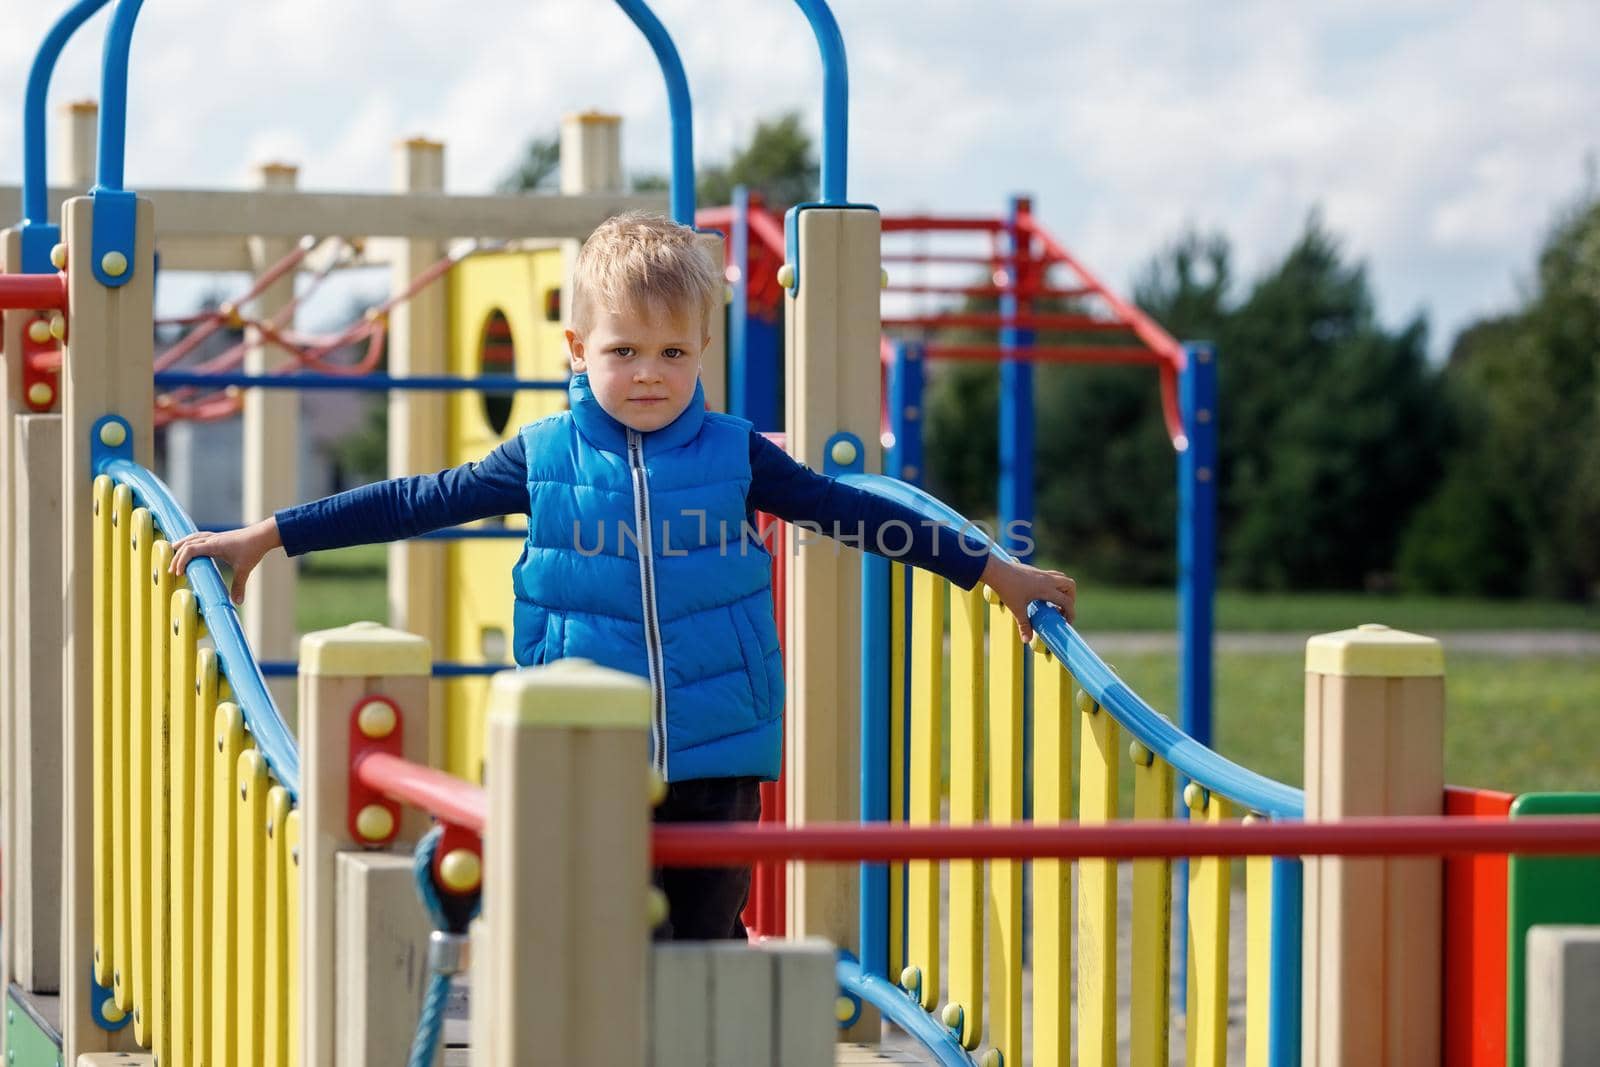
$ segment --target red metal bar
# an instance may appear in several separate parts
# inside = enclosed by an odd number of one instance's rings
[[[1129,330],[1131,326],[1124,322],[1094,318],[1086,315],[1063,313],[1038,313],[1009,316],[998,313],[974,312],[952,312],[906,317],[889,317],[881,319],[882,328],[958,328],[965,327],[996,330],[1008,327],[1029,329],[1092,332],[1112,332]]]
[[[996,218],[946,216],[910,215],[906,216],[883,216],[880,224],[881,232],[932,231],[952,231],[990,232],[1003,230],[1007,227],[1004,220]]]
[[[1015,291],[1017,295],[1032,298],[1050,298],[1075,299],[1097,295],[1095,290],[1088,288],[1068,288],[1041,286],[1012,288],[993,285],[983,285],[889,284],[882,291],[917,294],[972,296],[988,296],[995,297]]]
[[[66,275],[59,273],[46,274],[0,274],[0,309],[15,310],[65,310],[67,303]]]
[[[1156,365],[1165,367],[1164,358],[1148,349],[1132,346],[1043,346],[1012,350],[1004,350],[997,346],[971,345],[932,345],[925,348],[924,355],[930,359],[971,360],[988,360],[1017,359],[1035,362]]]
[[[801,827],[723,824],[713,827],[696,824],[661,825],[653,829],[653,864],[659,866],[721,866],[773,861],[898,863],[916,860],[1078,859],[1088,857],[1119,859],[1212,856],[1417,856],[1483,853],[1552,854],[1600,854],[1600,816],[1536,817],[1512,821],[1439,817],[1351,818],[1332,823],[1270,822],[1205,825],[1186,822],[1121,821],[1092,825],[1031,825],[917,826],[879,824],[811,824]]]
[[[1007,262],[1006,257],[993,255],[965,255],[938,253],[893,253],[885,252],[880,257],[882,262],[954,264],[966,264],[995,267]]]
[[[483,788],[444,772],[381,752],[375,752],[361,758],[354,764],[353,771],[363,785],[392,799],[423,810],[441,821],[483,834],[487,820],[487,798]]]

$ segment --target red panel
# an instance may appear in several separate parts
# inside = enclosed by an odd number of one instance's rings
[[[1444,1028],[1444,1062],[1456,1067],[1502,1067],[1506,1063],[1507,889],[1507,858],[1503,855],[1455,855],[1445,859]],[[1494,791],[1446,787],[1445,815],[1506,820],[1515,795]]]
[[[786,863],[780,859],[755,864],[753,868],[751,895],[741,918],[752,937],[782,937],[786,928],[785,897]],[[770,547],[773,559],[772,574],[776,627],[781,648],[786,648],[785,618],[786,604],[786,558],[783,523],[769,515],[758,514],[758,527],[763,543]],[[786,820],[785,777],[781,771],[779,781],[761,784],[762,823],[780,825]],[[781,435],[769,435],[769,439],[781,444]]]

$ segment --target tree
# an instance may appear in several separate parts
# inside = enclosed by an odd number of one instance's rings
[[[559,183],[560,139],[558,134],[549,137],[532,139],[526,144],[522,156],[511,172],[500,181],[498,188],[503,193],[528,193],[553,191]]]
[[[798,203],[816,200],[820,172],[810,135],[804,127],[798,111],[759,121],[748,144],[736,150],[726,164],[702,166],[697,183],[697,202],[706,205],[724,205],[730,203],[734,186],[742,184],[761,197],[770,209],[781,212]]]

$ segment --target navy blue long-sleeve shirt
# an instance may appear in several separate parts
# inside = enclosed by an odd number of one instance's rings
[[[295,507],[279,510],[275,516],[284,549],[291,556],[318,550],[398,540],[472,521],[510,514],[527,514],[530,506],[525,453],[521,435],[516,435],[481,460],[436,473],[381,481]],[[989,555],[985,544],[972,534],[928,522],[914,511],[810,470],[757,432],[750,433],[751,483],[746,502],[748,512],[764,512],[793,523],[812,523],[824,533],[842,532],[847,542],[931,571],[968,590],[979,580]]]

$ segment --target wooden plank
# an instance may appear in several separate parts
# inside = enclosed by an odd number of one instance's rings
[[[994,826],[1012,824],[1023,820],[1024,748],[1024,657],[1027,651],[1017,635],[1014,619],[992,590],[984,590],[988,602],[991,668],[989,678],[989,819]],[[992,862],[987,906],[990,935],[989,949],[990,1045],[999,1049],[1005,1061],[1021,1063],[1023,1056],[1022,981],[1023,965],[1023,863],[1013,859]]]
[[[713,1005],[709,955],[703,943],[658,943],[651,948],[650,1010],[648,1032],[651,1050],[650,1067],[704,1067],[711,1062],[711,1012]]]
[[[289,1067],[289,1018],[293,989],[291,984],[289,947],[299,932],[290,922],[289,885],[293,868],[286,836],[286,827],[291,808],[287,791],[280,785],[272,784],[267,798],[266,851],[266,920],[264,924],[264,1002],[262,1028],[263,1067]]]
[[[150,583],[147,579],[154,533],[153,518],[143,506],[133,511],[126,578],[129,593],[128,610],[129,651],[128,706],[130,743],[127,794],[131,824],[129,876],[132,956],[133,1039],[142,1047],[149,1047],[152,1041],[151,996],[153,902],[151,898],[153,851],[150,773],[154,752],[149,677],[152,672]]]
[[[1245,859],[1246,879],[1246,993],[1245,997],[1246,1067],[1269,1067],[1272,933],[1272,856],[1252,856]]]
[[[337,918],[336,988],[341,1012],[335,1067],[359,1067],[406,1063],[429,973],[427,962],[431,920],[419,900],[410,854],[346,851],[336,856]]]
[[[15,568],[11,613],[14,663],[7,688],[11,718],[9,779],[5,784],[10,808],[10,833],[6,859],[13,881],[7,884],[6,929],[11,941],[11,978],[28,991],[53,991],[59,989],[60,953],[62,811],[61,806],[60,636],[61,630],[61,415],[19,415],[14,421],[13,450],[17,499],[27,501],[26,511],[20,511],[13,557]]]
[[[900,823],[907,821],[908,751],[906,691],[910,675],[909,636],[906,632],[907,567],[898,563],[891,563],[890,680],[890,776],[890,821]],[[897,978],[906,963],[905,925],[906,921],[906,864],[891,864],[889,868],[889,978]]]
[[[775,987],[772,959],[768,953],[754,950],[747,944],[736,942],[710,942],[705,945],[710,964],[710,1056],[707,1067],[746,1067],[773,1062]]]
[[[189,917],[193,991],[190,1016],[190,1043],[196,1062],[210,1062],[212,1025],[213,955],[212,920],[214,905],[215,852],[212,814],[216,751],[220,740],[215,725],[218,706],[219,677],[214,649],[202,648],[195,653],[196,679],[190,720],[194,734],[192,786],[189,803],[192,813],[192,909]]]
[[[931,826],[940,822],[943,769],[943,731],[945,594],[948,585],[926,570],[912,572],[913,631],[910,720],[911,751],[909,824]],[[940,868],[934,861],[918,860],[908,864],[907,911],[908,915],[907,968],[915,968],[920,976],[915,994],[926,1011],[937,1008],[941,986]]]
[[[302,900],[304,881],[302,876],[301,809],[294,809],[286,815],[284,847],[289,860],[286,872],[287,980],[288,986],[286,1030],[288,1067],[297,1067],[304,1062],[303,1055],[302,1000],[296,995],[306,982],[303,961],[303,939],[299,936],[303,920]]]
[[[612,193],[561,196],[546,194],[442,196],[413,193],[351,193],[299,192],[283,198],[249,190],[140,189],[139,198],[153,204],[161,220],[163,242],[172,238],[245,239],[251,237],[299,238],[307,234],[367,237],[405,237],[437,240],[474,237],[497,240],[522,238],[583,239],[600,221],[628,210],[664,210],[665,196]],[[0,218],[20,218],[20,195],[16,186],[0,186]],[[51,218],[71,191],[53,188],[50,194]],[[876,304],[877,280],[870,291]]]
[[[196,1002],[193,913],[195,906],[194,788],[196,748],[205,746],[206,733],[200,730],[194,712],[194,696],[198,686],[196,673],[198,613],[193,593],[186,588],[176,590],[170,599],[169,688],[171,786],[168,798],[169,868],[171,915],[169,946],[170,1018],[169,1061],[175,1067],[189,1067],[194,1061],[194,1042],[191,1021],[199,1006]]]
[[[133,927],[131,910],[133,853],[133,806],[131,802],[133,763],[131,691],[132,656],[130,618],[132,491],[127,485],[117,485],[113,491],[111,543],[110,634],[111,651],[109,680],[111,713],[110,799],[109,803],[112,863],[110,876],[113,901],[111,925],[113,998],[118,1011],[131,1014],[133,1007]]]
[[[240,1067],[260,1067],[264,1050],[265,963],[266,891],[266,804],[269,785],[265,759],[253,746],[242,752],[236,766],[236,797],[233,802],[236,821],[235,890],[237,897],[237,931],[238,959],[236,996],[237,1016],[237,1049],[234,1062]]]
[[[1032,866],[1033,892],[1032,1063],[1068,1063],[1071,1044],[1071,997],[1072,863],[1059,860],[1035,860]],[[1041,641],[1034,641],[1034,798],[1033,819],[1038,825],[1059,825],[1071,821],[1073,745],[1071,677]]]
[[[86,966],[93,957],[94,916],[92,867],[94,859],[94,692],[96,628],[93,622],[93,550],[89,502],[91,433],[94,421],[111,411],[123,416],[132,430],[127,442],[135,459],[147,465],[153,462],[152,411],[154,215],[151,203],[142,197],[135,204],[131,276],[121,287],[105,288],[92,274],[94,201],[79,196],[62,208],[64,244],[67,248],[69,321],[61,384],[63,419],[62,501],[64,509],[62,694],[65,852],[62,960],[70,967]],[[119,1041],[94,1023],[88,1003],[89,990],[83,982],[62,982],[64,1056],[72,1063],[80,1053],[113,1050]]]
[[[210,957],[211,961],[210,1064],[232,1063],[237,1050],[240,1027],[237,992],[241,981],[240,912],[237,880],[239,867],[239,828],[235,812],[238,768],[245,741],[242,716],[237,706],[227,702],[218,705],[213,721],[213,745],[210,750],[211,764],[210,840],[212,853]]]
[[[1187,1063],[1193,1067],[1225,1067],[1227,1054],[1229,946],[1229,892],[1231,877],[1231,859],[1206,855],[1188,860],[1188,942],[1186,1036]],[[1191,783],[1185,790],[1193,821],[1218,826],[1227,819],[1229,806],[1224,799]]]
[[[1083,1067],[1113,1067],[1118,1049],[1116,1021],[1117,1001],[1117,868],[1114,860],[1086,859],[1079,863],[1078,934],[1078,1063]],[[1120,728],[1114,719],[1096,704],[1085,690],[1077,691],[1080,724],[1079,822],[1086,825],[1107,822],[1117,816]]]
[[[1172,889],[1171,861],[1153,859],[1133,861],[1133,908],[1131,924],[1130,1033],[1130,1063],[1136,1067],[1164,1067],[1168,1063]],[[1149,750],[1133,743],[1134,818],[1146,820],[1169,820],[1173,817],[1174,773],[1170,765],[1156,759]]]
[[[822,1067],[832,1061],[837,1029],[832,1011],[837,991],[835,975],[835,951],[831,945],[819,940],[779,941],[765,943],[759,948],[772,957],[774,969],[776,1017],[774,1039],[773,1067]]]
[[[730,291],[724,282],[719,288],[718,295],[706,325],[709,342],[703,354],[701,378],[707,410],[722,412],[727,411],[727,384],[728,376],[726,338],[727,332],[727,316],[725,312]],[[722,265],[725,261],[724,238],[717,232],[699,234],[699,243],[716,270],[719,279],[723,278]]]
[[[984,819],[985,771],[985,611],[982,586],[966,591],[950,588],[950,777],[949,824],[972,825]],[[948,948],[950,1004],[961,1010],[960,1033],[963,1046],[969,1050],[976,1049],[984,1032],[984,865],[979,861],[954,861],[948,864],[949,891]]]
[[[19,966],[15,958],[19,933],[15,919],[19,912],[17,845],[19,838],[17,803],[9,784],[20,780],[16,718],[25,705],[13,697],[20,635],[15,628],[0,629],[0,777],[7,791],[0,795],[0,916],[12,917],[12,921],[0,922],[0,987],[8,989]],[[21,361],[7,355],[21,351],[21,340],[28,316],[18,311],[0,311],[0,611],[4,618],[18,618],[13,584],[16,564],[13,537],[24,521],[14,516],[14,464],[13,417],[24,410]],[[21,238],[19,227],[0,228],[0,273],[13,272],[20,268]],[[9,1029],[9,1018],[0,1014],[0,1045],[4,1045]]]
[[[171,918],[170,873],[173,848],[170,827],[171,764],[169,747],[171,735],[171,610],[175,579],[170,570],[173,546],[165,539],[152,542],[146,580],[150,599],[149,733],[152,759],[147,778],[151,844],[150,931],[150,994],[148,1001],[150,1048],[165,1063],[171,1063],[171,971],[172,925]]]

